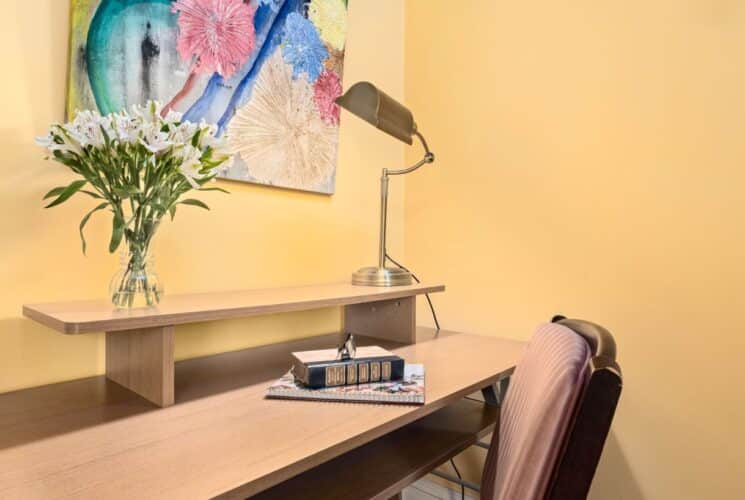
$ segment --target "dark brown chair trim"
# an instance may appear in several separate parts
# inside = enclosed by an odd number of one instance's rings
[[[567,326],[587,341],[592,353],[587,384],[579,400],[565,440],[563,450],[557,463],[546,497],[551,500],[566,500],[585,499],[589,491],[615,412],[622,388],[622,379],[621,370],[616,361],[616,346],[612,335],[605,329],[590,322],[557,316],[552,321]]]

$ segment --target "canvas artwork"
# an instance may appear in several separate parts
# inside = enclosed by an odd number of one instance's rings
[[[346,28],[347,0],[71,0],[71,31],[67,113],[70,118],[76,110],[96,109],[105,114],[154,99],[183,114],[185,119],[197,122],[204,120],[217,126],[235,154],[236,161],[219,174],[222,178],[330,194],[334,191],[340,109],[333,101],[341,94]]]

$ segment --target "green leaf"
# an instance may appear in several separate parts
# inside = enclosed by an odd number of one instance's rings
[[[176,211],[176,205],[174,205],[169,208],[170,217],[172,221],[175,217]]]
[[[64,189],[54,201],[44,208],[50,208],[60,204],[67,200],[77,192],[86,184],[87,184],[87,180],[78,180],[73,182]]]
[[[81,221],[79,228],[80,235],[82,246],[82,251],[85,256],[86,250],[87,246],[83,231],[84,228],[90,218],[92,214],[107,207],[109,203],[102,203],[96,207],[86,214]]]
[[[193,136],[191,141],[191,145],[194,147],[198,147],[203,131],[201,128],[197,130]]]
[[[53,154],[56,161],[63,164],[67,166],[71,169],[75,171],[79,170],[81,165],[80,158],[77,154],[73,153],[64,153],[60,150],[56,150]]]
[[[230,192],[222,188],[216,187],[213,187],[209,188],[202,188],[198,190],[201,191],[218,191],[226,194],[230,194]]]
[[[100,125],[100,129],[104,137],[105,145],[107,150],[109,150],[111,145],[111,140],[103,125]]]
[[[110,253],[114,253],[120,245],[124,232],[125,226],[125,222],[120,213],[115,210],[113,219],[112,236],[110,242],[109,249]]]
[[[52,197],[56,197],[60,195],[64,190],[67,187],[63,186],[60,186],[62,187],[57,187],[51,190],[46,194],[44,195],[43,200],[45,200]]]
[[[204,209],[209,210],[209,207],[203,202],[199,200],[195,199],[188,199],[181,201],[179,204],[189,205],[199,207]]]
[[[79,192],[84,193],[94,198],[99,199],[104,199],[104,197],[97,193],[90,191],[86,190],[82,190]]]
[[[133,195],[140,194],[141,192],[137,187],[133,186],[124,186],[122,187],[117,187],[113,189],[115,194],[123,199],[126,199]]]

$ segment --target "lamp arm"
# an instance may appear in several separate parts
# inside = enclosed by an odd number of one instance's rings
[[[388,184],[389,176],[394,175],[403,175],[414,171],[426,164],[434,162],[434,155],[429,149],[425,139],[417,130],[413,133],[418,137],[424,148],[425,152],[424,158],[412,166],[404,169],[396,170],[383,169],[381,179],[381,202],[380,223],[378,268],[385,268],[387,229],[387,212],[388,190]]]
[[[416,170],[424,165],[429,163],[433,163],[435,158],[433,153],[429,149],[426,141],[422,135],[417,131],[413,132],[418,138],[422,144],[425,151],[425,155],[424,158],[412,166],[404,169],[396,170],[392,170],[384,169],[384,175],[390,176],[393,175],[400,175],[407,174]]]

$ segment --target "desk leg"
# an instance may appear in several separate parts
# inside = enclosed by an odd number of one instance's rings
[[[481,389],[484,400],[486,404],[494,406],[500,406],[504,401],[510,380],[509,376],[505,376],[495,383]]]
[[[368,303],[348,305],[344,307],[344,331],[359,335],[373,337],[408,344],[416,343],[416,297],[412,296],[399,299],[381,301]]]
[[[486,404],[492,406],[500,406],[500,399],[498,393],[497,395],[496,386],[492,384],[488,386],[481,389],[482,395]]]
[[[107,378],[127,388],[161,407],[174,405],[174,326],[112,332],[106,332],[106,374]]]

